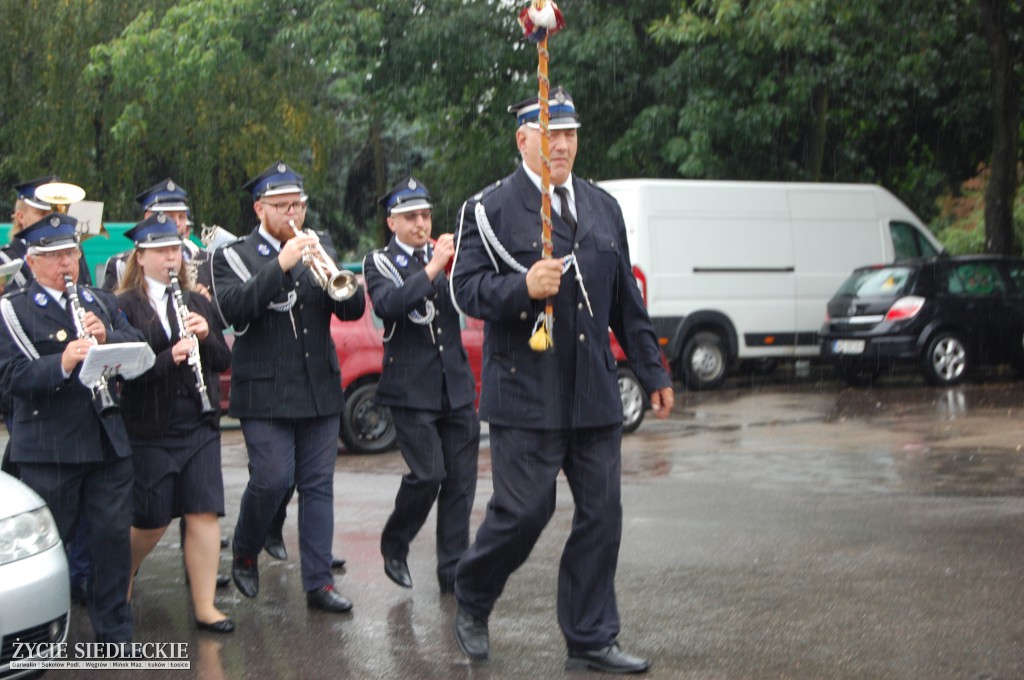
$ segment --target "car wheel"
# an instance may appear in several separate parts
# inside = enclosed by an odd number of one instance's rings
[[[867,387],[873,385],[881,373],[881,369],[876,366],[852,365],[837,364],[836,369],[837,375],[848,385],[852,387]]]
[[[727,365],[727,355],[724,342],[720,335],[711,331],[703,331],[695,334],[685,345],[682,357],[682,365],[683,379],[689,388],[697,390],[718,389],[725,380]]]
[[[633,371],[621,366],[618,370],[618,383],[623,412],[623,419],[622,428],[624,433],[630,433],[639,428],[645,416],[646,408],[646,403],[643,390]]]
[[[922,358],[922,371],[925,378],[930,384],[938,386],[951,386],[959,383],[966,377],[969,366],[969,359],[966,345],[957,334],[950,332],[939,332],[929,343],[926,351]]]
[[[383,452],[391,449],[395,446],[397,435],[390,411],[387,407],[376,404],[374,398],[377,386],[375,383],[361,385],[346,396],[345,407],[341,420],[340,435],[348,451],[357,454],[367,454]]]

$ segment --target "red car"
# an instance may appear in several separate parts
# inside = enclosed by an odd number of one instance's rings
[[[345,397],[345,409],[341,419],[340,436],[347,450],[353,453],[377,453],[395,448],[396,432],[388,409],[375,404],[373,399],[382,368],[383,356],[383,322],[373,313],[370,300],[367,295],[367,313],[357,321],[343,321],[332,318],[331,331],[337,352]],[[619,385],[623,408],[623,432],[632,432],[639,427],[649,406],[647,397],[634,374],[625,364],[625,355],[611,331],[609,335],[613,353],[619,365]],[[476,382],[476,390],[479,395],[482,368],[483,322],[474,318],[467,318],[463,327],[462,338]],[[222,401],[221,406],[226,413],[228,407],[230,392],[230,370],[220,375]],[[229,335],[227,339],[230,346],[233,339]]]

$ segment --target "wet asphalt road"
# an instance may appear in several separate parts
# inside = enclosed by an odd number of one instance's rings
[[[678,392],[677,410],[666,423],[650,419],[623,446],[625,527],[617,583],[623,647],[654,661],[649,677],[701,679],[944,678],[1017,680],[1024,677],[1024,384],[1001,378],[952,390],[925,388],[916,378],[892,379],[873,389],[844,389],[814,369],[807,378],[785,373],[769,381],[733,380],[724,391],[701,394]],[[335,552],[349,561],[336,586],[356,603],[351,616],[307,611],[299,580],[295,500],[286,525],[287,563],[261,556],[261,592],[251,601],[231,588],[221,592],[218,603],[239,625],[234,636],[215,636],[194,631],[175,532],[171,530],[141,569],[134,604],[137,641],[189,642],[191,671],[57,671],[48,676],[69,680],[88,677],[257,678],[569,678],[590,675],[562,671],[565,655],[554,609],[557,564],[573,511],[567,486],[560,484],[558,510],[527,563],[515,573],[490,620],[492,659],[472,664],[460,654],[450,634],[455,602],[435,589],[431,519],[413,546],[409,561],[415,585],[411,591],[395,587],[383,573],[378,541],[404,466],[398,452],[369,457],[339,455],[335,480]],[[228,429],[223,435],[227,515],[221,524],[230,531],[248,475],[240,431]],[[478,525],[491,489],[488,449],[483,448],[474,521]],[[70,642],[91,640],[91,630],[83,610],[76,608]]]

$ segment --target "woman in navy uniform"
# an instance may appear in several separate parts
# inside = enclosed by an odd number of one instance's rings
[[[452,276],[454,295],[462,310],[486,321],[480,415],[490,426],[494,492],[475,541],[459,563],[455,591],[458,606],[454,635],[463,652],[475,660],[489,656],[488,617],[512,572],[524,562],[554,511],[557,473],[564,469],[575,503],[573,523],[559,566],[557,609],[559,622],[568,647],[567,669],[587,668],[618,673],[645,672],[649,661],[624,652],[618,645],[619,622],[614,583],[622,525],[620,455],[622,411],[608,329],[614,332],[660,418],[667,417],[674,400],[670,378],[662,366],[656,336],[631,269],[622,214],[617,203],[603,191],[573,175],[579,119],[570,95],[560,87],[551,92],[550,107],[553,258],[541,259],[541,139],[537,98],[510,106],[518,121],[516,140],[523,162],[515,173],[470,199],[463,208],[459,248]],[[547,298],[554,302],[553,349],[533,352],[528,343]]]
[[[431,202],[426,186],[414,178],[406,179],[380,199],[388,214],[387,223],[394,235],[388,246],[365,257],[363,270],[374,311],[386,323],[383,369],[375,400],[390,409],[398,436],[399,446],[410,471],[402,478],[394,509],[382,532],[381,547],[386,575],[403,588],[413,586],[407,563],[409,545],[425,522],[436,499],[438,508],[436,533],[437,573],[441,593],[453,592],[456,564],[469,545],[469,526],[476,485],[480,428],[475,409],[475,382],[461,338],[460,318],[450,299],[445,270],[455,251],[452,234],[443,234],[431,245]]]
[[[190,289],[176,223],[157,211],[125,234],[137,244],[127,259],[118,299],[127,321],[142,332],[157,358],[152,369],[125,384],[122,397],[123,416],[131,439],[135,471],[132,552],[133,573],[160,540],[173,517],[185,516],[184,556],[196,622],[199,629],[228,634],[234,630],[233,621],[215,607],[214,594],[220,547],[219,517],[224,515],[219,416],[219,374],[230,366],[230,354],[210,302]],[[173,298],[169,272],[177,273],[189,338],[183,336]],[[196,342],[205,390],[200,391],[194,365],[188,360]]]
[[[12,398],[12,461],[18,465],[21,479],[43,497],[54,516],[62,539],[66,545],[80,520],[87,517],[86,542],[93,561],[87,605],[98,642],[122,642],[132,640],[132,620],[127,598],[131,562],[130,543],[132,468],[128,436],[120,413],[101,413],[94,392],[79,381],[79,366],[94,344],[141,341],[143,336],[120,315],[114,295],[79,285],[76,292],[84,314],[84,329],[90,337],[77,338],[76,322],[67,307],[64,275],[77,279],[80,256],[75,218],[53,212],[20,233],[27,247],[26,259],[34,277],[25,288],[0,298],[0,383]],[[117,394],[113,380],[104,380],[107,395]]]
[[[348,299],[333,300],[303,262],[304,253],[318,245],[318,236],[302,229],[307,208],[302,177],[280,161],[244,185],[253,198],[259,225],[248,235],[215,251],[213,266],[214,295],[225,320],[235,327],[229,413],[240,420],[249,456],[250,479],[243,496],[233,539],[233,580],[243,596],[256,597],[259,586],[258,558],[272,520],[293,483],[299,495],[299,539],[302,580],[308,607],[337,613],[350,611],[353,603],[335,592],[331,571],[333,526],[333,479],[341,412],[344,406],[340,369],[330,329],[332,315],[344,320],[360,319],[365,309],[365,294],[361,286]]]

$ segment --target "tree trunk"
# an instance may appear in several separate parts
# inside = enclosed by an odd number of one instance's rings
[[[985,195],[985,225],[986,251],[995,254],[1017,254],[1013,222],[1013,205],[1018,183],[1017,169],[1018,163],[1020,112],[1020,88],[1014,73],[1015,57],[1009,38],[1007,26],[1011,18],[1007,0],[979,0],[983,26],[988,42],[991,66],[991,92],[993,116],[993,139],[990,176]]]
[[[810,141],[808,169],[815,183],[821,181],[826,146],[827,122],[829,107],[829,88],[826,82],[815,87],[812,95],[813,99],[814,122]]]

